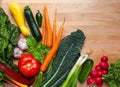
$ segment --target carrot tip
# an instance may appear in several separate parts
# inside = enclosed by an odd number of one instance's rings
[[[44,9],[44,11],[47,11],[47,6],[45,4]]]
[[[64,18],[64,24],[65,22],[65,16]]]

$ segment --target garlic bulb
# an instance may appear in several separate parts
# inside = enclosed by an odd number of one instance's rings
[[[28,47],[26,41],[26,39],[22,38],[18,40],[18,47],[22,50],[26,50]]]
[[[23,54],[23,52],[20,48],[16,47],[14,48],[13,57],[16,58],[20,58]]]

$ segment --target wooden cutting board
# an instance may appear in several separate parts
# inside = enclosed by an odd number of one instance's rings
[[[53,17],[55,9],[57,8],[58,15],[57,18],[58,27],[59,27],[65,16],[66,20],[65,28],[64,32],[63,37],[78,29],[82,29],[86,36],[86,40],[83,49],[85,51],[91,51],[90,58],[94,60],[94,67],[99,62],[101,57],[104,55],[108,56],[109,58],[109,63],[115,62],[116,60],[120,58],[120,0],[78,0],[0,0],[0,5],[6,12],[9,16],[12,21],[12,23],[15,23],[12,16],[11,15],[8,6],[11,1],[15,1],[19,3],[24,7],[25,5],[29,5],[32,10],[34,14],[34,16],[38,9],[39,10],[42,12],[43,12],[43,6],[46,5],[48,6],[49,16],[50,16],[51,24],[53,21]],[[86,83],[82,84],[79,83],[78,82],[77,87],[87,87]],[[103,87],[108,87],[107,84],[104,84]],[[94,86],[91,87],[95,87],[95,84]]]

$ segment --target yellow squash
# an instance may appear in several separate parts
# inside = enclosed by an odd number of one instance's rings
[[[22,33],[24,36],[28,36],[30,34],[30,30],[26,27],[24,20],[23,12],[22,11],[22,7],[18,4],[14,2],[12,2],[11,4],[10,2],[9,8],[14,17],[15,20]]]

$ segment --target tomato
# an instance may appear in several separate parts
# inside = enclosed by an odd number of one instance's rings
[[[35,57],[31,54],[25,53],[27,54],[23,54],[20,58],[18,62],[18,68],[21,74],[25,76],[26,77],[33,77],[34,76],[39,72],[40,68],[40,64],[38,60],[34,58]]]

